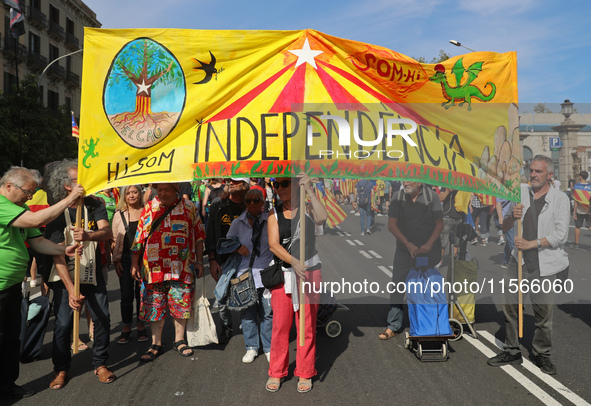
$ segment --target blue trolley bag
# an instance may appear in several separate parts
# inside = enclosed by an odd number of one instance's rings
[[[440,336],[453,335],[450,325],[448,307],[446,296],[443,290],[443,277],[435,268],[428,268],[425,262],[426,258],[418,257],[416,267],[410,270],[406,280],[407,301],[410,324],[410,336]]]
[[[50,314],[50,302],[47,296],[39,296],[29,300],[29,293],[23,299],[21,307],[22,317],[21,334],[20,339],[21,343],[20,354],[20,362],[25,363],[35,361],[41,357],[42,353],[43,342],[47,327]]]

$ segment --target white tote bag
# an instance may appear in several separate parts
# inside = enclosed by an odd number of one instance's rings
[[[96,251],[98,243],[95,241],[83,241],[83,253],[80,259],[80,284],[88,284],[97,285],[96,272]],[[65,240],[65,245],[68,246],[73,244],[74,240],[72,228],[72,224],[68,209],[66,207],[65,214],[66,226],[64,230]],[[49,282],[56,282],[61,280],[54,263],[50,273]],[[75,261],[66,259],[68,268],[72,282],[74,282],[74,273]],[[88,233],[88,212],[86,206],[84,206],[84,228]]]
[[[192,305],[192,317],[188,320],[186,328],[187,339],[189,347],[203,346],[214,343],[218,345],[218,339],[216,331],[216,327],[210,310],[210,305],[208,300],[205,296],[205,275],[202,278],[202,284],[201,295],[199,296],[195,293]]]

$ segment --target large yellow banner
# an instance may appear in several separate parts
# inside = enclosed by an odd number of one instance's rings
[[[383,47],[337,38],[313,30],[293,31],[219,31],[164,29],[85,30],[80,132],[79,177],[89,194],[105,188],[141,183],[189,180],[208,177],[293,175],[304,169],[315,176],[353,178],[410,179],[519,200],[519,171],[521,164],[518,130],[516,53],[477,52],[455,57],[438,64],[423,64]]]

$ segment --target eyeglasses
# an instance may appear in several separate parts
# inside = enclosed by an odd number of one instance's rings
[[[262,200],[260,198],[257,198],[253,199],[245,199],[246,204],[259,204]]]
[[[286,188],[290,185],[291,181],[289,180],[286,180],[282,181],[275,181],[273,182],[273,186],[275,189],[279,189],[280,187],[285,188]]]
[[[27,196],[32,198],[35,193],[35,191],[32,191],[26,190],[15,184],[14,186],[23,192]]]

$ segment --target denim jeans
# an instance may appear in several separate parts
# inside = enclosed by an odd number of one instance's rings
[[[20,337],[22,320],[21,311],[21,304],[23,299],[21,285],[22,284],[18,283],[8,288],[0,291],[0,394],[3,394],[13,386],[19,376]]]
[[[121,300],[120,305],[122,320],[122,324],[125,326],[131,326],[133,318],[133,312],[134,308],[133,303],[135,298],[136,302],[136,314],[139,322],[140,304],[141,300],[140,295],[140,283],[134,280],[130,273],[131,263],[131,256],[124,254],[121,259],[122,270],[122,274],[119,280],[121,293]]]
[[[359,205],[360,220],[361,232],[365,232],[370,230],[373,224],[373,212],[371,209],[370,205]]]
[[[514,247],[514,228],[509,229],[505,234],[505,238],[506,242],[504,247],[503,260],[503,264],[508,264],[512,255],[512,251]]]
[[[110,319],[106,286],[101,270],[97,274],[97,286],[86,284],[80,284],[81,295],[85,297],[84,303],[89,308],[94,325],[93,365],[94,369],[106,364],[108,357],[108,349],[110,337]],[[52,352],[52,359],[55,372],[66,371],[70,370],[71,359],[70,344],[73,325],[73,310],[69,305],[69,299],[68,292],[63,283],[59,281],[52,284],[52,288],[54,292],[54,301],[55,325]]]
[[[270,300],[263,297],[264,288],[257,289],[259,299],[259,303],[242,311],[242,327],[246,350],[259,350],[259,335],[265,354],[271,351],[272,323],[273,315]],[[257,316],[260,317],[260,335],[259,328],[257,321]]]

